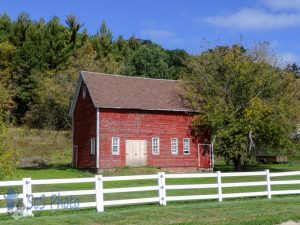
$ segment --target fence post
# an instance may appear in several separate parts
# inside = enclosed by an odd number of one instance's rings
[[[23,178],[23,205],[24,207],[23,216],[33,216],[32,209],[32,191],[31,178]]]
[[[217,171],[217,176],[218,190],[218,198],[219,202],[222,202],[222,187],[221,176],[221,172],[219,171]]]
[[[96,204],[97,212],[103,212],[104,210],[104,205],[103,188],[103,176],[101,175],[96,175],[95,178],[96,197]]]
[[[268,199],[271,199],[271,189],[270,178],[270,174],[269,169],[266,169],[266,179],[267,189],[267,193]]]
[[[159,172],[158,175],[158,184],[159,192],[158,190],[159,196],[159,203],[160,205],[164,205],[165,206],[167,202],[166,199],[166,189],[165,185],[166,187],[165,180],[165,172]]]

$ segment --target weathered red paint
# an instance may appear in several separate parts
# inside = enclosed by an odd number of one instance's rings
[[[90,169],[96,168],[96,156],[90,155],[90,141],[92,137],[96,137],[96,110],[93,103],[88,90],[86,92],[86,97],[84,100],[82,92],[82,87],[81,88],[77,100],[74,112],[73,119],[73,146],[78,145],[77,168],[83,168]]]
[[[194,115],[181,112],[159,111],[124,109],[99,109],[100,125],[99,131],[100,135],[99,145],[100,153],[100,169],[109,169],[119,167],[126,166],[126,154],[125,144],[126,140],[147,140],[147,165],[151,166],[167,168],[178,167],[198,167],[199,163],[198,156],[198,144],[210,141],[208,135],[204,134],[199,137],[194,137],[191,133],[191,125]],[[81,90],[78,97],[73,118],[73,144],[78,146],[78,168],[83,168],[96,169],[96,156],[90,156],[90,139],[96,136],[96,110],[88,92],[86,98],[83,99]],[[210,168],[210,156],[202,149],[200,153],[200,168]],[[120,155],[112,155],[111,143],[112,137],[120,137]],[[152,155],[152,137],[160,137],[160,155]],[[183,155],[183,138],[190,138],[190,155]],[[171,138],[178,138],[178,155],[171,154]]]

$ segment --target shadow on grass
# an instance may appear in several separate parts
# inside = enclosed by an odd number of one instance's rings
[[[263,164],[257,163],[259,164],[253,164],[243,168],[240,172],[261,171],[268,169],[273,172],[280,172],[300,170],[300,164],[296,163],[276,164],[269,163],[267,164]],[[105,176],[128,175],[149,174],[153,174],[159,172],[160,170],[159,168],[149,167],[140,167],[136,168],[126,167],[121,167],[108,172],[103,172],[104,177]],[[51,164],[51,165],[36,167],[19,167],[24,171],[44,171],[53,169],[54,170],[62,171],[66,170],[83,173],[87,172],[94,174],[93,171],[87,170],[79,170],[73,167],[69,164]],[[235,172],[236,170],[232,164],[228,165],[221,163],[223,164],[218,164],[214,166],[214,171],[229,172]]]
[[[75,169],[69,164],[49,164],[51,165],[46,165],[34,167],[18,167],[18,169],[27,170],[36,170],[53,169],[63,170],[68,169]]]
[[[292,163],[280,164],[266,163],[268,164],[257,164],[249,165],[245,167],[242,168],[240,172],[241,172],[260,171],[268,169],[271,171],[276,172],[282,172],[296,170],[298,169],[299,171],[299,168],[294,168]],[[233,165],[217,165],[214,167],[214,171],[229,172],[234,172],[236,171]],[[299,166],[300,168],[300,165]]]

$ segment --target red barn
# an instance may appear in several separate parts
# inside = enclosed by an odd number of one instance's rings
[[[88,169],[98,171],[126,166],[150,166],[164,168],[175,168],[179,169],[186,168],[209,170],[213,167],[213,154],[209,136],[205,134],[196,137],[191,134],[191,123],[195,114],[192,110],[185,106],[184,102],[178,94],[179,81],[171,80],[154,79],[88,72],[81,71],[70,112],[72,117],[73,133],[73,166],[80,169]]]

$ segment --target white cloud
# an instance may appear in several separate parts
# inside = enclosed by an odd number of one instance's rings
[[[279,13],[275,14],[266,12],[261,10],[249,8],[244,8],[239,11],[230,15],[220,15],[209,17],[204,18],[205,22],[216,26],[225,27],[234,29],[249,30],[256,30],[275,29],[293,26],[300,26],[300,13]]]
[[[262,2],[266,5],[270,7],[274,10],[300,10],[300,0],[262,0]]]
[[[291,63],[298,62],[299,58],[297,55],[291,52],[283,52],[285,53],[280,53],[279,55],[283,62],[284,63]]]

